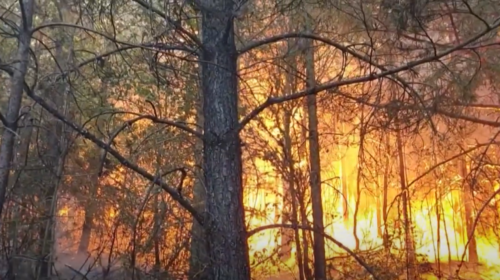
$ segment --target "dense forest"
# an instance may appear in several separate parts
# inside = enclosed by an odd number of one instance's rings
[[[500,0],[113,0],[0,0],[0,279],[113,279],[268,280],[272,279],[335,280],[499,279],[500,271],[500,73]]]

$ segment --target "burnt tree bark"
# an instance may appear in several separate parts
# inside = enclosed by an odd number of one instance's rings
[[[204,140],[203,162],[205,186],[207,191],[206,208],[204,224],[207,240],[210,259],[209,278],[215,280],[221,279],[250,280],[250,273],[243,201],[241,144],[238,132],[237,53],[235,43],[233,9],[235,3],[231,0],[206,0],[201,2],[205,6],[201,11],[202,16],[201,35],[203,46],[201,58],[201,88],[203,96]]]

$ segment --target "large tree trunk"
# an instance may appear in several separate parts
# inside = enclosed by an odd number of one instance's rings
[[[309,141],[310,180],[311,198],[313,218],[314,240],[313,248],[314,260],[314,277],[318,280],[326,280],[326,265],[324,231],[322,193],[321,181],[320,150],[318,128],[317,106],[316,95],[309,95],[307,98]],[[305,53],[307,82],[307,88],[311,88],[316,85],[314,63],[314,52],[312,40],[307,40]],[[311,32],[312,29],[310,19],[310,15],[306,14],[306,32]]]
[[[202,9],[202,36],[203,48],[201,62],[204,126],[204,141],[203,162],[205,185],[207,193],[205,223],[204,227],[207,233],[208,250],[210,258],[210,280],[250,280],[250,273],[247,238],[243,201],[242,178],[242,159],[240,138],[237,132],[238,122],[237,63],[237,56],[234,38],[234,22],[232,13],[234,4],[233,0],[207,0],[201,1],[206,8]]]
[[[24,79],[27,72],[29,61],[29,52],[31,37],[31,30],[34,4],[34,0],[22,0],[22,8],[24,8],[22,27],[19,30],[19,41],[16,62],[12,67],[13,73],[11,80],[12,82],[5,121],[8,122],[7,127],[3,130],[0,147],[0,217],[2,216],[2,212],[5,201],[12,161],[17,127],[17,121],[23,95],[24,85]]]

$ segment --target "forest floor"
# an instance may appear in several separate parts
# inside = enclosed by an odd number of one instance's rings
[[[494,267],[495,266],[489,267],[482,265],[466,263],[465,261],[461,266],[459,261],[453,261],[450,263],[440,263],[439,268],[437,264],[433,263],[427,265],[431,267],[431,271],[421,275],[424,280],[454,279],[469,280],[500,280],[500,266]],[[459,278],[456,277],[456,272],[459,267],[460,266]],[[442,277],[438,278],[440,274]]]
[[[459,278],[456,277],[456,272],[459,266],[459,262],[452,262],[450,263],[440,263],[439,266],[435,263],[426,263],[420,264],[421,272],[419,277],[423,280],[500,280],[500,266],[496,267],[487,267],[482,265],[472,264],[465,262],[460,266]],[[294,280],[299,278],[291,273],[283,273],[283,274],[265,278],[261,280]],[[334,279],[345,280],[357,280],[359,279],[338,277]],[[406,279],[406,276],[402,276],[397,279],[390,279],[382,278],[385,280],[402,280]]]

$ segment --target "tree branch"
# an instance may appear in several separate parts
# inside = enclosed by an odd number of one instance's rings
[[[160,119],[154,116],[146,115],[140,115],[133,119],[127,121],[120,127],[115,131],[109,139],[107,144],[110,148],[115,139],[122,131],[131,126],[138,121],[146,119],[150,120],[154,123],[159,123],[168,125],[173,126],[194,135],[203,140],[203,135],[195,130],[188,127],[180,123],[175,121],[167,120]],[[103,150],[101,157],[101,165],[99,169],[99,176],[103,174],[104,167],[104,163],[107,155],[107,151]],[[160,178],[164,176],[163,174]]]
[[[326,83],[301,91],[280,97],[269,97],[265,102],[258,106],[240,121],[240,125],[238,127],[238,131],[241,131],[250,121],[267,108],[274,105],[304,97],[312,94],[316,94],[320,92],[348,85],[367,82],[375,80],[409,70],[420,65],[438,60],[474,42],[493,30],[497,29],[500,25],[500,21],[495,19],[495,24],[492,25],[468,40],[438,54],[407,63],[404,65],[391,69],[380,68],[369,59],[367,62],[380,69],[381,71],[377,73],[372,73],[368,75],[354,78]],[[349,51],[350,54],[354,56],[355,52],[357,58],[365,60],[364,56],[353,51],[336,43],[311,34],[293,33],[292,33],[274,37],[255,43],[243,50],[248,51],[252,49],[266,44],[293,37],[303,37],[317,40],[320,39],[324,42],[335,43],[335,46],[342,47],[341,50]]]
[[[35,94],[29,86],[25,82],[24,84],[27,95],[52,115],[76,131],[84,137],[103,149],[108,153],[112,155],[124,166],[132,170],[148,180],[159,186],[164,190],[196,219],[200,224],[204,224],[203,216],[178,192],[176,188],[170,186],[156,176],[151,174],[136,164],[130,161],[123,156],[116,150],[106,143],[99,139],[94,135],[78,125],[67,119],[60,113],[52,107],[42,98]]]
[[[201,139],[203,139],[203,134],[187,126],[183,123],[177,121],[165,119],[163,119],[150,115],[143,115],[131,112],[128,112],[128,114],[134,115],[138,116],[136,118],[126,121],[122,126],[117,133],[121,132],[125,128],[130,126],[136,122],[140,120],[149,120],[154,123],[163,124],[164,124],[177,128],[186,132]]]
[[[10,127],[10,124],[9,123],[3,114],[0,111],[0,122],[6,127]]]
[[[57,22],[53,23],[48,23],[40,25],[31,30],[32,34],[41,30],[41,29],[53,27],[67,27],[79,29],[84,30],[88,32],[94,33],[115,43],[121,44],[130,47],[126,49],[136,48],[140,48],[147,49],[155,51],[159,51],[176,50],[188,52],[188,53],[198,55],[197,51],[194,50],[186,46],[171,46],[161,43],[156,43],[136,44],[119,40],[99,31],[87,27],[74,24],[67,23],[61,22]],[[111,50],[111,54],[116,52],[116,50],[112,51]]]
[[[441,166],[442,166],[456,159],[466,155],[472,152],[481,148],[490,146],[491,145],[500,145],[500,141],[491,141],[487,143],[480,143],[473,147],[463,151],[439,162],[432,166],[416,177],[410,182],[408,183],[407,187],[409,188],[411,187],[421,179],[428,175]]]
[[[166,20],[170,24],[180,33],[186,36],[201,48],[203,48],[203,44],[202,43],[198,38],[197,36],[196,36],[184,29],[180,23],[174,20],[169,17],[163,12],[142,0],[132,0],[141,6],[157,14]]]
[[[448,112],[444,110],[440,109],[435,109],[436,113],[437,113],[450,118],[462,120],[474,123],[492,127],[500,127],[500,122],[496,121],[492,121],[478,118],[456,113]]]
[[[80,68],[100,59],[102,59],[120,52],[130,50],[130,49],[141,48],[152,50],[151,47],[155,51],[173,51],[171,50],[179,51],[183,51],[197,56],[198,54],[197,52],[191,49],[184,46],[168,45],[161,43],[146,43],[138,45],[132,45],[128,43],[124,43],[126,46],[114,49],[105,53],[96,55],[94,58],[88,59],[82,62],[75,66],[76,69]],[[73,69],[69,71],[74,71]]]

